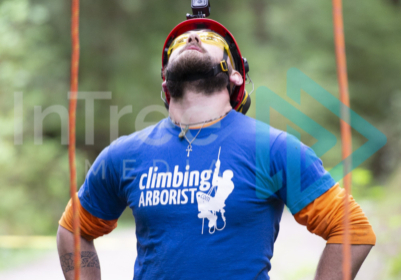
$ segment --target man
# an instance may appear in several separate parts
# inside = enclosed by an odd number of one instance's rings
[[[100,270],[93,239],[108,233],[116,227],[118,218],[127,206],[131,208],[136,221],[136,228],[138,256],[135,264],[134,279],[269,279],[270,263],[284,205],[288,206],[297,221],[328,241],[318,266],[315,279],[327,280],[342,279],[342,226],[344,192],[325,170],[313,151],[294,137],[244,115],[249,105],[249,98],[244,88],[245,76],[249,68],[234,39],[225,27],[216,22],[205,19],[192,19],[178,25],[170,34],[163,49],[163,88],[170,117],[141,131],[120,138],[104,149],[93,164],[79,193],[82,242],[82,279],[100,279]],[[352,245],[352,272],[353,278],[375,242],[374,232],[359,206],[350,196],[351,241]],[[61,220],[58,235],[58,248],[65,279],[73,279],[72,257],[73,247],[71,208],[70,202]],[[105,176],[98,172],[99,168],[105,168]]]

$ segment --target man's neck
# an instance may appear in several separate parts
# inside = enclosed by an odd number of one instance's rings
[[[179,99],[172,98],[169,105],[169,112],[171,119],[175,122],[185,124],[191,124],[204,122],[224,116],[227,112],[231,110],[230,99],[227,90],[223,89],[210,95],[189,91],[184,92],[183,97]]]

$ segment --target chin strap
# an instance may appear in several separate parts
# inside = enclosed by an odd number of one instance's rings
[[[227,71],[226,72],[228,80],[227,81],[227,89],[230,96],[231,96],[230,85],[230,76],[228,72],[228,66],[226,60],[227,62],[228,60],[228,54],[225,48],[224,50],[223,57],[223,61],[226,62],[226,64],[227,68],[226,66]]]

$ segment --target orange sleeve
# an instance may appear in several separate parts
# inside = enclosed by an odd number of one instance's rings
[[[306,226],[309,231],[324,238],[329,243],[342,243],[342,236],[344,233],[343,219],[344,211],[343,203],[345,195],[345,190],[340,188],[338,182],[337,184],[296,214],[294,216],[297,222]],[[376,236],[367,218],[360,207],[355,201],[351,195],[349,198],[350,213],[349,214],[350,224],[351,244],[375,245],[376,241]]]
[[[87,240],[90,241],[104,235],[109,233],[117,227],[117,219],[113,220],[104,220],[96,217],[92,215],[87,211],[83,208],[78,199],[77,200],[79,203],[79,214],[80,222],[81,236]],[[60,220],[59,221],[59,225],[72,232],[73,230],[73,220],[72,203],[71,199],[70,199]]]

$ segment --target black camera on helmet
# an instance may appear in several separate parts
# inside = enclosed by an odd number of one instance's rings
[[[187,19],[200,18],[204,18],[210,16],[210,4],[209,0],[192,0],[191,3],[192,12],[193,14],[192,15],[188,14],[186,15]]]

